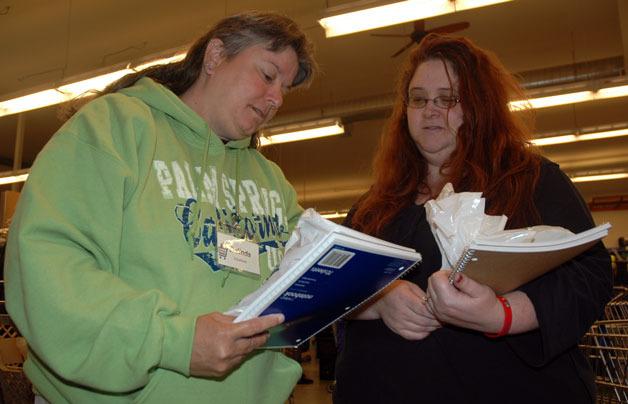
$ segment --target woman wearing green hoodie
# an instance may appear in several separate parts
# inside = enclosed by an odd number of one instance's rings
[[[301,212],[294,189],[289,185],[279,168],[256,151],[258,128],[274,116],[286,92],[309,81],[315,67],[310,44],[294,22],[277,14],[245,13],[223,19],[193,45],[183,61],[157,66],[123,78],[82,108],[56,133],[35,161],[14,217],[7,246],[6,287],[8,311],[29,344],[29,355],[24,367],[38,394],[51,403],[198,403],[279,403],[286,400],[300,375],[300,365],[275,351],[255,350],[266,342],[266,330],[284,320],[278,315],[234,324],[232,317],[220,314],[256,288],[278,267],[284,246]],[[231,250],[219,248],[240,239],[242,248]]]

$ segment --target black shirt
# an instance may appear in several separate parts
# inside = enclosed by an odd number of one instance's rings
[[[435,331],[422,341],[408,341],[390,330],[381,320],[349,321],[345,323],[343,347],[337,361],[334,403],[439,403],[594,403],[594,387],[591,369],[576,344],[601,313],[611,295],[612,281],[610,258],[601,242],[591,249],[553,271],[521,287],[533,303],[540,328],[523,334],[491,339],[476,331],[447,326]],[[543,224],[564,227],[576,233],[593,227],[593,221],[584,202],[569,180],[556,164],[546,161],[542,164],[541,175],[533,196]],[[387,226],[382,238],[417,250],[423,257],[421,265],[405,277],[425,290],[429,276],[441,268],[441,254],[426,220],[424,206],[413,205],[401,211]]]

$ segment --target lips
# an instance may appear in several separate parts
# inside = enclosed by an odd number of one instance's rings
[[[266,115],[268,115],[261,110],[253,106],[251,106],[251,108],[259,118],[263,121],[266,119]]]
[[[425,125],[427,126],[423,126],[422,129],[428,131],[435,131],[442,130],[443,128],[442,126],[432,125]]]
[[[277,110],[276,108],[271,105],[269,106],[264,110],[261,109],[251,105],[251,108],[258,117],[259,117],[262,122],[265,122],[271,119],[275,114]]]

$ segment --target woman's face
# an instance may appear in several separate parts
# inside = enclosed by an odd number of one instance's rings
[[[289,89],[298,71],[298,60],[295,51],[289,47],[280,51],[269,51],[264,44],[259,44],[248,47],[229,60],[222,56],[208,57],[212,64],[211,79],[204,81],[202,95],[196,101],[201,104],[201,115],[206,118],[211,128],[223,139],[235,140],[249,137],[272,118],[282,104],[284,95]],[[217,53],[223,50],[220,43]]]
[[[420,152],[427,160],[429,164],[439,167],[449,158],[456,147],[458,130],[463,122],[463,112],[459,101],[449,108],[437,106],[433,99],[437,97],[445,97],[436,102],[443,103],[459,96],[458,79],[449,62],[444,62],[439,59],[431,59],[420,64],[415,71],[408,88],[408,97],[407,117],[409,130],[412,138]],[[412,104],[419,104],[422,100],[429,100],[423,108],[413,107]],[[447,63],[447,72],[444,64]]]

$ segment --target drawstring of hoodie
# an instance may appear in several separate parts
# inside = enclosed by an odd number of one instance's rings
[[[196,195],[197,199],[196,203],[191,206],[189,213],[194,220],[189,232],[187,242],[189,248],[191,260],[194,260],[194,249],[196,246],[196,240],[202,236],[201,231],[201,224],[200,197],[201,187],[195,183]],[[240,232],[239,214],[240,202],[239,187],[240,183],[239,172],[239,150],[235,150],[235,207],[234,205],[236,223],[234,223],[234,228]],[[207,166],[211,136],[207,136],[204,147],[201,172],[202,175]],[[224,287],[231,273],[231,270],[224,270],[225,273],[220,287]],[[218,193],[217,200],[220,200],[220,194],[222,179],[222,175],[219,175],[216,192]]]
[[[235,204],[234,208],[235,212],[235,219],[237,222],[233,224],[233,226],[239,234],[239,221],[240,221],[239,210],[240,199],[239,194],[239,186],[240,182],[239,173],[239,157],[240,151],[238,148],[235,152]],[[224,271],[225,273],[221,284],[221,288],[224,287],[232,271],[228,269]],[[239,237],[240,234],[235,235]]]
[[[191,208],[190,214],[193,219],[193,225],[189,232],[187,241],[190,252],[190,256],[193,261],[194,258],[194,249],[196,246],[196,239],[200,237],[200,225],[201,213],[199,205],[200,203],[200,196],[201,188],[198,184],[194,184],[196,191],[196,195],[197,201]],[[211,136],[208,134],[205,142],[201,170],[201,177],[206,170]],[[220,188],[217,183],[217,192]]]

